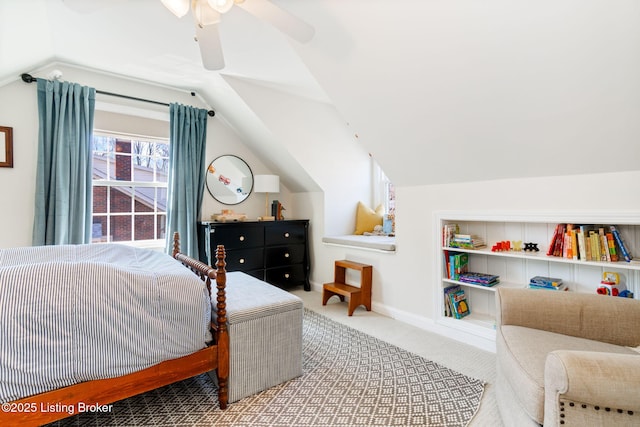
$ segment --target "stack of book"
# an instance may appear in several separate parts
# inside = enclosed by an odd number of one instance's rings
[[[566,290],[568,289],[562,279],[542,276],[536,276],[530,279],[529,288],[534,289],[543,289],[559,291]]]
[[[494,286],[499,283],[499,276],[495,275],[482,273],[472,272],[466,272],[460,274],[457,280],[461,282],[477,285],[488,287]]]
[[[444,289],[445,316],[460,319],[470,314],[470,310],[464,290],[458,285],[451,286]]]
[[[465,234],[454,234],[452,239],[450,239],[449,243],[449,247],[457,248],[472,249],[476,249],[486,247],[485,241],[480,237],[475,235]]]
[[[558,224],[556,227],[547,251],[547,255],[585,261],[594,261],[615,262],[623,260],[631,263],[632,257],[617,227],[613,225],[592,225]]]
[[[468,271],[468,253],[448,252],[446,260],[446,270],[447,278],[455,280],[458,280],[460,274]]]

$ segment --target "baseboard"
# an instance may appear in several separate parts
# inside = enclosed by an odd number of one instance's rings
[[[454,329],[438,324],[432,319],[387,306],[374,300],[372,303],[372,311],[418,328],[450,338],[492,353],[496,353],[495,341],[463,331]],[[311,291],[322,293],[322,284],[311,282]]]

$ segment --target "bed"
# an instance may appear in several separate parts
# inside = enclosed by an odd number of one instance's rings
[[[112,244],[49,246],[0,250],[0,425],[41,425],[88,410],[109,410],[110,403],[215,369],[218,382],[220,409],[227,407],[229,362],[225,288],[226,280],[224,247],[218,246],[216,270],[179,252],[179,237],[176,233],[172,258],[159,252]],[[215,298],[210,294],[213,279],[216,285]]]

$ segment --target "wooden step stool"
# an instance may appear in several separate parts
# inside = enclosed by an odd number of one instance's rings
[[[322,305],[324,306],[333,295],[337,295],[341,301],[345,301],[345,297],[349,297],[348,310],[348,315],[351,316],[357,306],[364,305],[367,311],[371,311],[372,266],[348,260],[335,261],[334,274],[334,282],[324,284],[322,296],[323,300]],[[350,285],[346,283],[346,269],[351,269],[361,271],[361,278],[360,287]]]

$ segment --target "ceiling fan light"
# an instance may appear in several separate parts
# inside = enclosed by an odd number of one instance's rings
[[[189,10],[190,4],[189,0],[161,0],[162,4],[177,17],[180,18],[187,14]]]
[[[220,23],[220,14],[215,10],[210,7],[206,0],[194,0],[192,8],[193,8],[194,17],[198,25],[202,27],[205,26]]]
[[[232,7],[234,4],[234,0],[208,0],[208,5],[209,3],[210,7],[214,9],[220,13],[225,13],[229,11]]]

